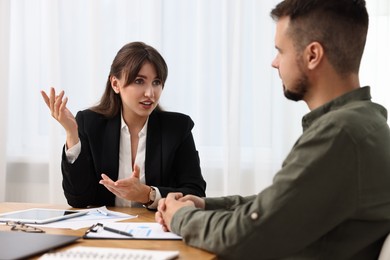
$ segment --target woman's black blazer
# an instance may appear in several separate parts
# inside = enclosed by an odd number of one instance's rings
[[[63,176],[63,184],[64,193],[69,205],[79,208],[90,206],[115,206],[115,195],[98,182],[101,178],[101,173],[105,173],[114,181],[118,179],[119,157],[119,150],[121,117],[120,113],[113,118],[107,118],[102,115],[87,109],[77,113],[76,117],[81,145],[81,153],[73,164],[67,162],[65,151],[63,150],[61,167]],[[145,180],[147,185],[158,187],[163,198],[170,192],[180,192],[205,197],[206,183],[202,177],[198,152],[197,152],[191,131],[194,125],[190,117],[179,113],[159,111],[154,111],[149,117],[146,142],[145,169]]]

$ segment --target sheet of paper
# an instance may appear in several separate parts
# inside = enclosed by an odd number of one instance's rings
[[[88,213],[88,214],[78,217],[68,219],[61,221],[54,222],[42,225],[31,225],[34,226],[40,227],[61,228],[65,228],[72,229],[76,230],[82,228],[89,227],[98,222],[104,224],[129,219],[136,218],[137,216],[127,214],[119,212],[113,211],[108,210],[105,206],[99,208],[85,209]]]
[[[155,222],[121,222],[119,223],[108,223],[104,224],[104,226],[118,230],[127,232],[133,235],[133,237],[126,236],[102,229],[100,229],[96,232],[90,232],[83,238],[98,238],[103,239],[101,238],[120,239],[182,239],[181,237],[171,232],[166,232],[162,229],[161,225]]]

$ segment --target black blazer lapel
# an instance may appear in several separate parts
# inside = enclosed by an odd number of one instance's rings
[[[102,171],[110,177],[114,181],[118,179],[119,161],[119,149],[120,133],[121,117],[120,113],[113,118],[108,120],[102,136],[102,143],[103,141],[101,158],[102,160]]]
[[[157,112],[153,112],[149,118],[148,124],[146,144],[145,167],[145,178],[146,184],[151,185],[162,185],[162,168],[161,170],[162,162],[161,164],[162,156],[162,140],[161,138],[162,132],[160,119]]]

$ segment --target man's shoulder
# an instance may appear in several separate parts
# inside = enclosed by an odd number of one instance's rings
[[[370,101],[357,101],[349,104],[338,109],[336,109],[324,115],[318,122],[319,123],[327,127],[327,128],[332,126],[352,135],[356,138],[360,139],[372,134],[377,130],[383,128],[383,127],[388,128],[387,119],[387,112],[384,107],[374,103]]]
[[[357,101],[348,104],[339,109],[330,112],[329,116],[332,121],[337,122],[346,126],[360,125],[373,124],[377,123],[382,124],[387,122],[387,113],[386,109],[382,106],[377,104],[370,101]]]

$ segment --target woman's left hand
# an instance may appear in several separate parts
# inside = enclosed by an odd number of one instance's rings
[[[149,201],[149,197],[150,187],[140,182],[140,171],[139,166],[135,165],[132,175],[128,178],[123,179],[115,181],[111,180],[107,175],[103,173],[101,175],[102,179],[98,182],[103,185],[110,191],[118,197],[125,199],[142,203],[146,203]]]

